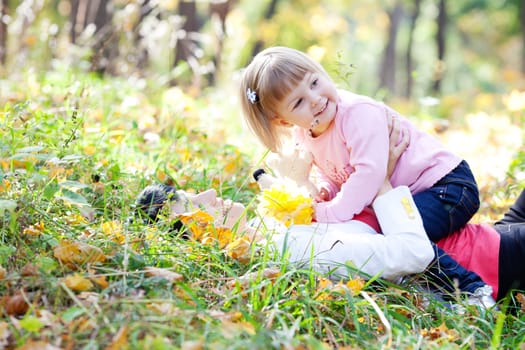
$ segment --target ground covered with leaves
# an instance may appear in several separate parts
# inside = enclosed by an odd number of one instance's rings
[[[168,217],[151,226],[135,215],[135,198],[142,188],[151,183],[167,183],[193,192],[214,187],[221,196],[245,203],[252,213],[257,189],[250,175],[262,159],[255,149],[252,135],[240,133],[231,138],[228,126],[239,122],[238,109],[216,103],[223,98],[218,91],[192,96],[177,88],[159,89],[143,80],[101,80],[86,75],[80,80],[61,72],[0,82],[0,173],[0,349],[257,349],[454,348],[523,347],[525,328],[524,305],[518,295],[515,312],[483,311],[469,306],[463,315],[413,289],[410,284],[396,285],[377,280],[366,282],[357,275],[349,280],[332,281],[306,270],[298,270],[275,262],[269,251],[251,249],[249,242],[238,242],[235,232],[217,232],[205,227],[198,239],[184,239],[173,234]],[[484,204],[477,220],[492,219],[506,208],[519,187],[525,158],[521,149],[525,93],[505,96],[486,95],[480,106],[498,105],[499,115],[477,112],[479,105],[462,103],[461,118],[442,118],[460,105],[453,97],[443,99],[432,113],[425,108],[403,105],[397,106],[455,148],[471,162],[480,182]]]

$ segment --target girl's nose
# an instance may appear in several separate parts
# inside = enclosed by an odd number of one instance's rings
[[[316,107],[320,102],[321,101],[321,97],[316,95],[314,96],[312,96],[311,101],[311,105],[312,107]]]

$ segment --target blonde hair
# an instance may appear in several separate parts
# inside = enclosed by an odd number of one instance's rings
[[[268,149],[277,152],[281,149],[284,130],[277,122],[276,106],[285,97],[301,82],[307,73],[319,73],[328,76],[322,66],[303,52],[291,48],[275,46],[264,50],[257,54],[244,70],[240,86],[240,97],[243,113],[250,129]],[[252,92],[252,96],[248,96],[248,92]]]

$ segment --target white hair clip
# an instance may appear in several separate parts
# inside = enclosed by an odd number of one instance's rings
[[[255,91],[254,91],[249,88],[248,88],[246,92],[247,97],[249,101],[253,104],[257,102],[258,102],[258,97]]]

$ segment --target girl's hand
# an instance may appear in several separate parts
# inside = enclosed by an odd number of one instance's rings
[[[313,199],[317,202],[324,202],[329,200],[329,194],[327,189],[326,188],[322,188],[319,190],[319,194],[318,192],[317,196]]]

